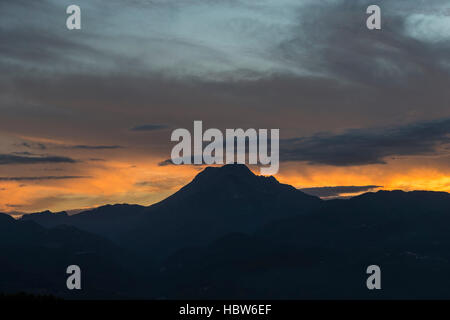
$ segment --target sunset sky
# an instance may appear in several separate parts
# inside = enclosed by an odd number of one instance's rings
[[[349,1],[341,0],[146,0],[119,0],[99,1],[77,0],[0,0],[0,212],[21,213],[49,210],[83,209],[110,203],[133,203],[149,205],[170,195],[192,179],[203,167],[165,165],[174,144],[170,140],[171,131],[179,127],[192,131],[194,120],[202,120],[204,128],[280,128],[280,170],[275,178],[298,188],[336,187],[314,190],[324,197],[343,196],[381,189],[450,191],[450,2],[446,0]],[[377,3],[382,9],[382,30],[367,30],[366,7]],[[66,6],[77,3],[81,8],[82,30],[66,29]]]

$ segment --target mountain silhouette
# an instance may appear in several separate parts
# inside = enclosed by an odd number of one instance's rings
[[[68,215],[65,211],[61,212],[58,212],[54,213],[48,210],[34,213],[23,215],[21,219],[24,221],[32,221],[36,222],[41,225],[46,226],[55,226],[60,224],[64,224]]]
[[[288,185],[281,184],[273,177],[256,176],[244,165],[226,165],[222,167],[210,167],[201,172],[188,184],[173,195],[162,201],[146,209],[144,218],[134,230],[122,240],[131,244],[136,248],[143,247],[151,250],[157,256],[166,256],[174,250],[190,245],[202,244],[232,232],[252,232],[270,221],[309,212],[313,209],[319,207],[322,201],[315,197],[307,195]],[[162,240],[165,244],[163,252],[159,244]]]
[[[164,200],[149,207],[125,204],[104,206],[71,216],[56,215],[51,219],[48,214],[34,214],[22,219],[30,219],[44,226],[51,227],[62,223],[104,236],[121,245],[135,251],[148,250],[152,252],[152,257],[156,259],[163,258],[184,246],[204,243],[231,232],[251,232],[272,220],[308,212],[323,202],[317,197],[307,195],[291,186],[279,183],[274,177],[256,176],[245,165],[231,164],[220,167],[208,167],[201,172],[188,184]]]
[[[18,221],[5,214],[0,214],[0,290],[4,292],[25,292],[37,294],[52,294],[68,298],[72,297],[85,298],[123,298],[129,296],[129,289],[138,290],[139,279],[134,265],[140,261],[130,253],[100,236],[85,232],[70,226],[63,225],[53,228],[45,228],[32,221]],[[68,266],[73,264],[80,265],[85,281],[84,290],[79,292],[67,290],[65,281],[66,277],[65,271]],[[50,213],[46,212],[38,215],[44,219]],[[135,275],[128,275],[125,279],[123,275],[133,270]],[[128,295],[123,297],[122,293],[128,289]],[[116,284],[111,284],[111,279],[115,279]]]
[[[90,274],[88,290],[84,290],[85,297],[128,297],[182,299],[229,299],[270,298],[274,299],[373,298],[450,298],[450,279],[447,275],[450,268],[450,194],[442,192],[412,191],[380,191],[346,199],[323,201],[277,181],[274,177],[256,176],[244,165],[227,165],[220,167],[208,167],[177,192],[160,202],[147,207],[127,204],[108,205],[73,215],[45,211],[25,216],[19,220],[0,214],[0,275],[19,274],[0,278],[0,290],[12,292],[41,290],[61,296],[73,297],[64,288],[65,283],[64,266],[81,262]],[[382,271],[382,290],[369,291],[366,287],[366,267],[373,264],[379,265]],[[115,281],[105,281],[105,276]]]
[[[328,200],[321,209],[309,215],[301,215],[273,222],[252,234],[231,234],[207,245],[180,251],[166,260],[161,278],[161,288],[173,298],[207,298],[222,299],[228,297],[243,299],[247,297],[264,299],[295,298],[311,299],[412,298],[433,299],[450,297],[450,280],[446,275],[450,269],[450,194],[435,192],[381,191],[362,195],[349,200]],[[383,291],[368,291],[365,285],[367,265],[378,264],[383,272]],[[185,279],[181,291],[178,281],[173,281],[175,274],[178,279]]]

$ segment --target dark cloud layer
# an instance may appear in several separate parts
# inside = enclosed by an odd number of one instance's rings
[[[146,125],[141,125],[130,128],[130,131],[152,131],[164,129],[168,128],[168,126],[163,124],[144,124]]]
[[[23,156],[7,154],[0,154],[0,165],[26,164],[32,164],[55,163],[74,163],[77,161],[69,157],[57,156],[39,156],[41,157],[33,156]]]
[[[0,181],[32,181],[53,180],[59,180],[76,179],[80,179],[91,178],[87,176],[36,176],[34,177],[0,177]]]
[[[19,146],[27,148],[34,149],[45,150],[47,148],[45,144],[41,143],[28,142],[24,142],[20,144],[17,144],[17,146]]]
[[[28,152],[24,151],[26,152],[13,152],[13,154],[23,156],[37,156],[40,154],[30,153],[32,152]]]
[[[160,162],[159,161],[158,166],[164,167],[162,166],[167,166],[174,165],[173,161],[171,160],[173,159],[167,159],[165,160]]]
[[[436,154],[440,146],[450,143],[450,119],[445,119],[434,121],[416,123],[397,127],[370,129],[352,129],[340,134],[323,133],[307,137],[288,139],[281,142],[280,161],[304,161],[310,164],[317,164],[339,166],[344,166],[378,164],[385,164],[387,158],[398,156],[412,156]]]
[[[167,159],[158,163],[158,166],[162,167],[166,166],[177,165],[171,160],[173,159]],[[195,164],[194,161],[194,155],[191,155],[190,161],[190,165],[195,166],[202,166],[205,164]],[[183,158],[184,162],[185,161],[189,158]],[[185,164],[181,164],[179,165],[183,165]]]
[[[75,145],[73,146],[69,146],[66,148],[75,149],[94,150],[101,150],[116,149],[120,149],[124,147],[117,145]]]
[[[6,207],[15,208],[19,208],[23,206],[21,205],[9,204],[5,204]]]
[[[339,186],[323,187],[303,188],[298,190],[308,194],[323,198],[333,197],[337,197],[343,194],[351,194],[363,192],[373,190],[371,189],[381,188],[381,186],[371,185],[366,186]]]

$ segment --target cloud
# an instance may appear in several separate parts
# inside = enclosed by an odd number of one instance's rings
[[[323,198],[327,198],[338,197],[342,194],[353,194],[372,190],[373,189],[382,188],[382,186],[370,185],[366,186],[337,186],[323,187],[303,188],[298,190],[308,194]]]
[[[29,156],[36,156],[39,155],[34,153],[28,152],[14,152],[12,153],[16,155]]]
[[[405,156],[442,155],[446,146],[450,143],[450,118],[438,120],[417,122],[399,126],[352,129],[348,129],[341,133],[318,133],[310,136],[286,139],[280,140],[280,161],[287,162],[306,162],[311,165],[352,166],[362,165],[385,164],[389,158]],[[167,159],[158,163],[159,166],[173,165],[172,159]]]
[[[73,159],[68,157],[58,156],[39,156],[41,157],[33,156],[24,156],[8,154],[0,154],[0,165],[28,164],[54,163],[76,163],[77,161]]]
[[[172,165],[176,166],[176,164],[171,160],[173,159],[167,159],[158,163],[158,166],[162,167],[166,166],[170,166]],[[190,162],[189,166],[190,165],[195,166],[202,166],[206,165],[204,163],[200,164],[195,164],[194,161],[194,155],[191,155]],[[183,163],[179,165],[182,165],[190,159],[185,157],[183,158],[179,158],[176,160],[183,160]]]
[[[165,191],[173,189],[176,187],[179,187],[186,183],[186,179],[174,178],[166,178],[162,179],[158,179],[153,181],[140,181],[135,184],[135,186],[139,187],[143,187],[151,189]]]
[[[447,12],[438,12],[440,11],[424,13],[426,12],[415,13],[411,15],[407,18],[405,23],[405,27],[410,36],[422,41],[432,42],[449,41],[450,39],[450,8],[447,6]]]
[[[79,179],[92,178],[88,176],[36,176],[34,177],[0,177],[0,181],[31,181],[52,180],[60,180],[75,179]]]
[[[5,204],[6,207],[15,208],[19,208],[23,206],[21,205],[9,204]]]
[[[96,73],[108,74],[117,68],[137,72],[159,74],[178,79],[200,78],[216,81],[260,79],[282,74],[301,77],[307,75],[324,75],[352,81],[383,84],[439,66],[442,60],[449,61],[449,45],[444,44],[449,36],[449,17],[438,12],[448,7],[448,1],[394,1],[383,3],[383,32],[371,32],[365,27],[366,9],[371,1],[359,0],[350,2],[343,0],[313,1],[309,0],[275,0],[261,1],[256,5],[252,0],[220,1],[201,0],[191,1],[109,1],[106,7],[103,0],[96,2],[79,0],[79,5],[93,17],[98,16],[103,19],[94,19],[75,36],[67,37],[65,28],[49,28],[60,23],[60,14],[66,6],[59,1],[41,1],[39,6],[18,4],[17,0],[3,5],[4,18],[0,23],[3,31],[0,35],[0,53],[7,63],[0,67],[36,67],[40,70],[79,73],[95,65]],[[420,39],[437,35],[445,41],[429,43]],[[427,58],[430,54],[434,59]]]
[[[119,149],[124,148],[124,147],[117,145],[74,145],[72,146],[67,146],[67,148],[74,149],[94,150],[100,150],[115,149]]]
[[[164,167],[162,166],[167,166],[174,165],[174,162],[173,164],[172,159],[167,159],[165,160],[160,162],[159,161],[158,166]]]
[[[23,142],[19,144],[16,144],[16,146],[25,147],[25,148],[34,149],[45,150],[47,148],[45,144],[41,143],[29,142]]]
[[[450,119],[443,119],[434,121],[422,122],[396,127],[368,129],[350,129],[340,134],[322,133],[307,137],[287,139],[280,142],[280,161],[303,161],[312,164],[339,166],[345,166],[379,164],[386,164],[386,158],[400,156],[412,156],[437,154],[440,146],[450,143]]]
[[[130,128],[130,131],[152,131],[164,129],[168,128],[168,126],[163,124],[144,124],[146,125],[141,125]]]

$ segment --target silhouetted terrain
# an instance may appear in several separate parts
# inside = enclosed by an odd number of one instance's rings
[[[225,237],[206,246],[181,251],[166,261],[164,275],[164,285],[175,297],[220,298],[231,296],[237,298],[253,297],[262,298],[450,298],[450,279],[447,275],[450,270],[450,195],[445,193],[421,192],[380,192],[373,194],[366,194],[350,200],[336,200],[328,203],[321,209],[309,215],[304,215],[278,221],[267,225],[252,235],[236,234]],[[382,291],[368,291],[365,285],[366,276],[365,269],[371,264],[378,264],[382,270]],[[183,279],[183,291],[175,289],[179,286],[178,279]],[[173,283],[172,287],[167,288],[167,283]]]
[[[435,192],[379,191],[344,200],[325,201],[305,194],[289,185],[280,184],[275,178],[256,176],[245,165],[227,165],[220,168],[210,167],[198,174],[193,181],[168,198],[150,207],[124,205],[105,206],[71,216],[46,212],[24,216],[19,222],[5,215],[0,215],[0,291],[11,292],[22,291],[78,298],[81,293],[84,297],[201,298],[426,298],[450,298],[450,194]],[[83,289],[80,294],[65,290],[65,268],[71,264],[79,264],[83,271]],[[366,287],[366,267],[372,264],[380,265],[382,272],[382,291],[369,291]]]
[[[48,229],[41,226],[31,221],[17,221],[5,214],[0,214],[0,292],[23,292],[38,294],[52,294],[63,297],[70,296],[96,298],[106,297],[111,298],[124,298],[130,295],[130,289],[137,290],[140,279],[137,266],[139,259],[120,247],[99,236],[82,231],[71,226],[63,225]],[[81,267],[83,274],[83,290],[76,292],[69,292],[66,287],[66,268],[74,263]]]
[[[166,257],[176,250],[188,245],[201,244],[232,232],[252,232],[266,223],[278,219],[309,212],[320,205],[321,200],[303,193],[291,186],[282,184],[272,177],[255,176],[245,165],[226,165],[221,168],[209,167],[197,175],[193,181],[168,198],[150,207],[127,205],[104,206],[72,216],[68,216],[62,213],[56,215],[51,219],[51,214],[42,213],[24,216],[24,220],[30,219],[44,226],[54,226],[64,223],[84,230],[102,235],[131,250],[152,252],[151,256],[157,259]]]

